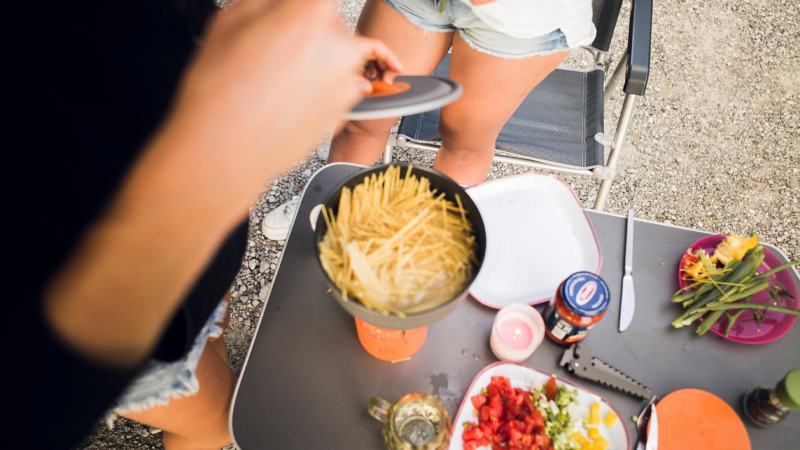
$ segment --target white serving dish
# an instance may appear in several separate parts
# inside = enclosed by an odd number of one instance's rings
[[[471,402],[470,398],[480,393],[482,389],[489,385],[492,376],[502,376],[509,379],[512,387],[530,390],[531,385],[536,382],[545,383],[549,380],[551,374],[534,367],[514,362],[497,362],[486,367],[476,375],[465,396],[453,421],[453,428],[449,450],[460,450],[464,447],[462,437],[464,430],[464,422],[478,423],[478,418],[473,414],[474,408]],[[578,389],[578,401],[588,414],[591,404],[600,403],[601,424],[596,427],[600,433],[609,443],[608,450],[626,450],[630,448],[631,435],[624,417],[616,407],[602,396],[567,380],[557,377],[557,385],[565,384],[571,389]],[[606,427],[602,422],[609,411],[613,411],[618,418],[615,424],[610,428]],[[582,435],[587,436],[587,430],[582,430]]]
[[[586,271],[598,274],[602,265],[602,253],[592,225],[580,201],[567,183],[552,174],[528,173],[490,181],[471,187],[467,191],[480,211],[486,228],[487,246],[485,259],[479,275],[470,289],[470,294],[483,305],[499,309],[511,303],[535,304],[549,301],[562,281],[575,272]]]

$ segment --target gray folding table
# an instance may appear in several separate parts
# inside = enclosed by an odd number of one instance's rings
[[[392,402],[408,392],[419,391],[438,395],[453,417],[474,376],[485,366],[496,361],[489,347],[489,334],[496,311],[467,298],[450,316],[430,326],[425,345],[409,360],[393,364],[375,359],[364,351],[357,338],[354,320],[330,296],[315,258],[309,214],[345,178],[362,167],[349,164],[332,164],[320,170],[310,181],[303,196],[234,396],[230,426],[236,445],[243,450],[266,449],[383,449],[380,424],[367,414],[367,402],[374,394]],[[789,371],[800,366],[800,327],[795,326],[781,339],[765,345],[747,345],[725,340],[715,335],[697,336],[692,327],[676,330],[669,325],[681,310],[668,299],[677,289],[677,264],[688,246],[708,233],[640,220],[635,224],[634,269],[637,308],[631,325],[623,334],[617,331],[624,248],[625,217],[592,211],[588,212],[603,250],[602,276],[611,288],[612,301],[606,316],[584,341],[593,354],[651,388],[660,397],[678,389],[695,388],[709,391],[726,401],[743,418],[754,449],[795,449],[800,425],[800,413],[791,414],[785,422],[766,430],[750,425],[743,416],[740,396],[756,385],[773,385]],[[645,402],[571,375],[557,365],[564,348],[546,340],[525,363],[573,380],[606,397],[623,412],[635,441],[636,433],[629,417],[638,413]],[[785,256],[774,247],[766,246],[784,260]]]

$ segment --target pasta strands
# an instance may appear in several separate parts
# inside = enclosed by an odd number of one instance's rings
[[[338,214],[334,216],[333,211],[323,208],[323,216],[328,230],[318,247],[323,269],[340,288],[345,299],[355,298],[367,307],[385,314],[403,315],[431,309],[449,300],[464,288],[471,277],[473,265],[478,263],[475,253],[475,237],[460,198],[456,195],[456,204],[446,199],[444,194],[432,189],[427,178],[414,175],[410,166],[403,177],[401,168],[392,165],[384,173],[371,175],[352,190],[344,188],[339,201]]]

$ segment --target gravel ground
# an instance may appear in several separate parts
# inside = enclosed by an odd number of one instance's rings
[[[800,258],[800,93],[800,5],[795,0],[659,0],[654,10],[651,73],[646,97],[638,102],[606,211],[622,214],[631,207],[638,217],[719,233],[759,234],[765,242],[777,244],[791,258]],[[259,230],[264,213],[300,194],[312,174],[324,165],[310,148],[309,158],[266,186],[252,209],[249,246],[231,295],[232,322],[225,334],[232,367],[237,370],[243,362],[285,243],[267,240]],[[103,425],[78,448],[162,449],[159,430],[121,419],[112,430]],[[566,177],[587,207],[593,205],[598,183],[584,178]],[[364,0],[338,0],[343,21],[353,29]],[[612,50],[615,55],[622,54],[630,9],[625,3]],[[434,154],[404,150],[395,156],[397,160],[431,166]],[[489,179],[528,171],[518,166],[494,163]],[[571,67],[587,67],[592,63],[587,52],[574,51],[565,64]],[[619,116],[607,114],[606,135],[612,136]],[[618,92],[606,109],[618,113],[622,99]]]

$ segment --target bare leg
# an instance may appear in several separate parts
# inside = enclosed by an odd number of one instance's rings
[[[404,75],[430,75],[450,48],[453,33],[427,32],[413,25],[401,14],[380,0],[367,0],[359,19],[356,29],[357,34],[379,39],[385,43],[398,57],[404,68]],[[390,129],[399,118],[364,121],[347,121],[338,125],[331,145],[328,162],[349,162],[367,165],[375,163],[384,150]]]
[[[461,83],[465,92],[460,99],[442,108],[439,129],[443,144],[436,157],[433,167],[449,176],[459,183],[469,185],[481,183],[489,172],[494,154],[495,142],[503,126],[522,102],[527,94],[560,64],[567,56],[568,52],[518,59],[505,59],[488,55],[474,50],[457,33],[453,39],[453,45],[449,77]]]
[[[232,442],[228,426],[228,419],[233,391],[236,380],[228,365],[228,360],[223,335],[210,339],[200,358],[196,372],[200,388],[194,396],[171,399],[168,405],[155,407],[145,410],[123,414],[126,418],[163,429],[163,446],[168,450],[217,450]],[[229,310],[221,325],[224,330],[231,319]]]

